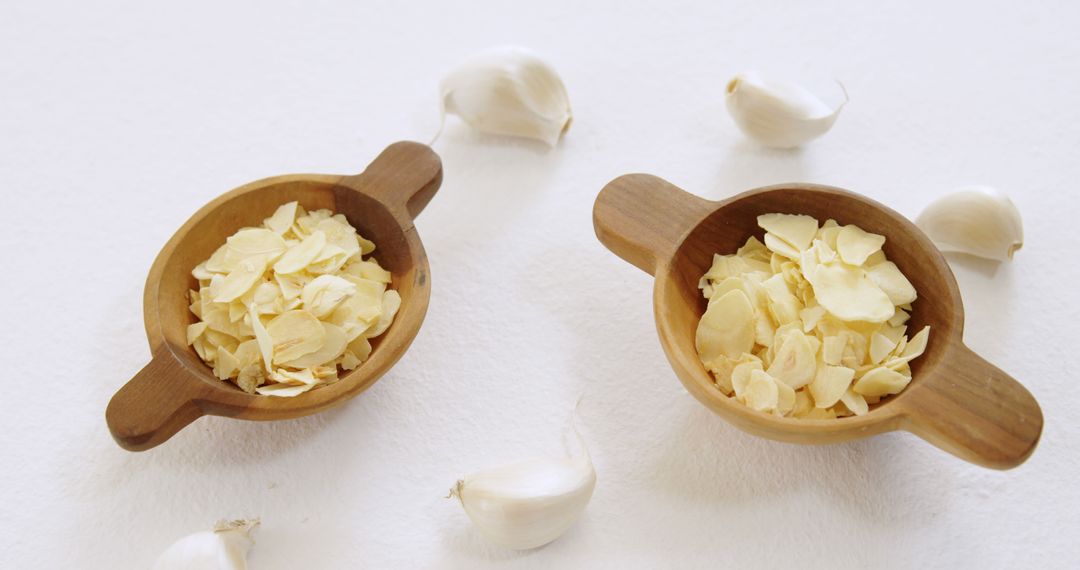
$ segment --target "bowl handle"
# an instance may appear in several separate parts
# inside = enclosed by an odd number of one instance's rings
[[[970,462],[995,469],[1008,469],[1020,465],[1032,454],[1039,440],[1043,425],[1043,418],[1040,406],[1028,390],[1016,380],[958,341],[952,344],[931,376],[916,385],[906,407],[907,429],[936,446]]]
[[[627,174],[614,179],[603,188],[596,199],[593,210],[594,230],[599,240],[613,253],[648,273],[654,274],[658,260],[665,260],[670,258],[685,235],[716,208],[716,204],[687,192],[661,178],[646,174]]]
[[[410,219],[417,217],[434,195],[442,182],[442,166],[440,157],[427,145],[410,141],[400,141],[390,145],[379,154],[361,174],[342,177],[341,184],[375,198],[397,212],[405,211]]]
[[[197,393],[190,376],[176,356],[166,345],[157,350],[151,361],[113,396],[106,410],[106,420],[112,436],[122,448],[132,451],[142,451],[161,444],[203,414],[195,401]]]

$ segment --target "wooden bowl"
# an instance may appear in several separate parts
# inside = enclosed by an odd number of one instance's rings
[[[839,442],[899,429],[906,430],[963,459],[989,468],[1006,469],[1019,465],[1032,453],[1039,439],[1043,424],[1040,406],[1020,383],[970,350],[962,342],[964,315],[959,290],[947,262],[929,239],[906,218],[873,200],[838,188],[808,184],[785,184],[757,189],[717,202],[701,199],[657,177],[644,174],[629,174],[609,182],[596,199],[593,215],[597,238],[612,252],[655,277],[654,310],[660,341],[670,362],[686,389],[705,405],[744,431],[772,439],[807,444]],[[886,236],[884,252],[906,275],[919,293],[908,326],[914,332],[929,324],[932,331],[926,353],[911,363],[913,380],[904,391],[873,406],[868,414],[831,420],[808,420],[779,417],[754,410],[721,393],[702,364],[695,349],[695,330],[707,304],[698,288],[699,278],[708,270],[714,253],[733,253],[750,235],[763,236],[755,217],[772,212],[810,215],[822,221],[829,218]]]
[[[273,420],[299,417],[324,410],[366,390],[402,356],[417,333],[426,313],[430,295],[429,266],[413,221],[437,191],[442,179],[441,159],[428,147],[415,142],[398,142],[385,149],[361,174],[351,176],[298,174],[267,178],[240,187],[222,195],[199,210],[174,234],[158,255],[150,271],[144,290],[144,321],[153,360],[113,396],[106,411],[107,424],[115,440],[125,449],[139,451],[157,446],[203,414],[254,420]],[[392,274],[392,286],[401,296],[401,307],[388,331],[372,341],[373,349],[369,359],[336,382],[292,398],[247,394],[232,384],[218,380],[186,342],[186,327],[196,320],[188,309],[188,289],[198,289],[190,270],[213,253],[231,235],[244,226],[259,226],[279,205],[295,200],[308,210],[327,208],[344,215],[359,232],[378,246],[372,256]]]

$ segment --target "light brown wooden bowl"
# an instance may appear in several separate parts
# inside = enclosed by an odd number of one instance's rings
[[[959,290],[946,260],[926,236],[902,215],[866,197],[833,187],[808,184],[785,184],[757,189],[717,202],[701,199],[657,177],[644,174],[629,174],[609,182],[596,199],[593,215],[596,236],[612,252],[655,277],[654,310],[660,341],[670,362],[686,389],[705,405],[744,431],[772,439],[807,444],[839,442],[899,429],[906,430],[963,459],[989,468],[1006,469],[1019,465],[1032,453],[1039,439],[1043,422],[1040,406],[1020,383],[970,350],[962,342],[964,315]],[[753,410],[721,393],[703,366],[695,349],[695,330],[706,305],[697,283],[710,266],[713,253],[733,253],[750,235],[763,236],[755,217],[772,212],[811,215],[823,221],[829,218],[886,236],[885,253],[904,272],[920,294],[908,323],[910,331],[931,325],[930,340],[925,354],[911,363],[913,380],[904,391],[873,406],[867,415],[829,420],[806,420],[778,417]]]
[[[322,411],[366,390],[402,356],[417,333],[426,313],[430,295],[429,266],[413,222],[441,185],[442,171],[440,158],[427,146],[412,142],[398,142],[385,149],[361,174],[351,176],[307,174],[287,175],[264,179],[240,187],[222,195],[199,210],[174,234],[155,260],[144,288],[144,321],[153,359],[113,396],[106,411],[106,421],[115,440],[125,449],[139,451],[157,446],[203,414],[253,420],[273,420],[294,418]],[[307,210],[326,208],[344,215],[360,234],[377,244],[373,257],[392,274],[392,286],[401,296],[401,307],[388,331],[372,341],[371,358],[336,382],[292,398],[247,394],[232,384],[218,380],[186,342],[186,327],[196,319],[188,309],[188,290],[198,286],[190,271],[214,252],[231,235],[244,226],[257,226],[281,204],[296,200]]]

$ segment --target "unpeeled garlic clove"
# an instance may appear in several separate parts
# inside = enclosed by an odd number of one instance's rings
[[[941,250],[965,253],[985,258],[1002,261],[1010,260],[1015,252],[1023,246],[1023,225],[1019,211],[1007,195],[996,189],[984,186],[972,186],[945,196],[928,205],[915,222]]]
[[[737,75],[727,84],[726,93],[727,107],[736,124],[746,135],[764,145],[773,148],[791,148],[803,145],[827,132],[833,125],[841,110],[848,101],[845,90],[845,101],[835,108],[831,108],[802,86],[790,83],[765,79],[755,72],[748,72]]]
[[[596,482],[596,472],[581,437],[575,430],[581,449],[577,456],[533,460],[496,467],[480,471],[459,480],[450,492],[450,496],[457,497],[471,521],[486,538],[504,547],[520,550],[535,548],[557,539],[576,521],[591,498]]]
[[[259,524],[258,519],[248,520],[218,521],[212,530],[195,533],[184,537],[174,543],[162,553],[153,566],[153,570],[245,570],[247,566],[246,557],[254,543],[252,535]]]
[[[569,128],[572,118],[569,100],[564,84],[554,68],[530,50],[512,45],[492,49],[473,56],[443,78],[440,86],[442,111],[459,116],[468,124],[482,132],[535,139],[554,147],[564,132]]]

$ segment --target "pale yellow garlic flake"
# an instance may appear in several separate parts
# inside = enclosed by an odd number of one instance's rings
[[[853,384],[853,390],[857,393],[867,397],[882,396],[899,393],[908,383],[911,379],[902,374],[884,367],[879,367],[868,371],[858,380]]]
[[[754,343],[754,310],[744,291],[735,290],[729,292],[715,302],[711,303],[699,323],[696,335],[696,346],[699,354],[704,362],[710,362],[720,356],[736,357],[751,350]]]
[[[874,333],[871,338],[869,351],[871,362],[875,364],[882,362],[891,352],[896,346],[897,342],[892,340],[886,335],[878,333]]]
[[[801,252],[809,247],[818,230],[818,221],[810,216],[772,213],[757,216],[757,224],[763,229],[786,242],[796,250]]]
[[[331,313],[344,300],[356,293],[356,286],[346,279],[333,275],[320,275],[304,286],[301,295],[301,300],[305,309],[317,318],[321,318]]]
[[[303,310],[292,310],[277,316],[266,325],[266,330],[273,342],[273,360],[275,364],[288,362],[306,354],[316,351],[322,346],[325,335],[325,331],[320,321],[310,312]]]
[[[842,226],[836,238],[836,250],[843,262],[855,266],[860,266],[864,264],[869,256],[880,250],[886,241],[884,236],[867,232],[854,225]]]
[[[287,250],[284,239],[276,233],[270,230],[258,228],[249,228],[241,230],[227,239],[226,244],[228,253],[234,254],[240,259],[245,259],[257,256],[261,257],[268,261],[274,260]]]
[[[803,333],[797,329],[789,329],[785,335],[766,372],[774,378],[782,382],[791,388],[800,388],[810,383],[814,378],[817,368],[815,355],[816,351]]]
[[[793,260],[799,259],[800,255],[800,250],[785,240],[767,231],[764,237],[764,242],[767,248],[774,253]]]
[[[378,320],[371,330],[365,333],[368,338],[377,337],[384,333],[390,326],[401,305],[401,298],[398,292],[394,290],[387,290],[383,296],[382,303],[382,310]]]
[[[327,243],[326,236],[323,232],[316,232],[304,238],[299,244],[285,252],[272,268],[278,274],[289,274],[302,270],[314,261],[317,256],[322,252]]]
[[[299,207],[298,202],[294,201],[279,206],[272,216],[264,220],[264,225],[270,230],[278,235],[282,235],[289,231],[296,219],[298,212],[302,212],[302,208]]]
[[[735,366],[730,375],[730,382],[737,398],[742,398],[746,392],[746,388],[750,381],[751,372],[755,370],[764,370],[761,361],[755,357],[753,357]]]
[[[777,378],[773,378],[777,391],[777,403],[775,413],[781,416],[791,413],[795,406],[797,397],[794,389],[784,382]]]
[[[916,290],[910,282],[892,261],[884,261],[870,267],[866,271],[871,280],[888,296],[891,303],[897,306],[912,302],[917,298]]]
[[[317,384],[296,384],[277,383],[262,385],[255,389],[257,393],[261,395],[283,397],[292,397],[297,396],[314,388]]]
[[[250,290],[262,277],[266,270],[266,258],[257,255],[240,261],[235,269],[222,279],[220,287],[214,295],[214,302],[230,302],[240,297]]]
[[[818,369],[814,379],[808,388],[817,406],[823,408],[831,407],[838,401],[848,388],[853,380],[855,371],[848,367],[826,365],[822,364]]]
[[[840,400],[846,407],[849,410],[857,416],[865,415],[869,411],[867,402],[863,396],[849,389],[841,396]]]
[[[840,264],[818,265],[814,278],[816,299],[828,312],[845,321],[883,322],[891,318],[894,312],[894,306],[887,295],[869,278],[864,270]]]
[[[348,343],[348,339],[344,331],[338,326],[324,322],[320,323],[324,330],[322,345],[315,351],[291,360],[281,362],[281,364],[294,368],[307,368],[334,361],[343,354]]]
[[[758,411],[769,412],[776,409],[779,401],[779,392],[778,383],[762,370],[752,370],[750,376],[750,380],[747,385],[742,399],[747,406]]]
[[[249,312],[250,323],[253,330],[253,335],[257,343],[264,366],[264,370],[268,372],[272,370],[273,356],[273,340],[262,323],[259,316],[252,305]]]

